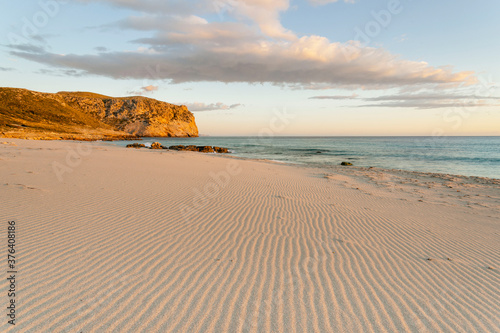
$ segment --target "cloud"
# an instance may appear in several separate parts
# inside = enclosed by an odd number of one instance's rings
[[[291,40],[296,39],[295,34],[291,31],[282,26],[279,16],[281,12],[286,11],[289,7],[289,0],[271,0],[267,1],[257,0],[244,0],[236,1],[228,1],[233,7],[233,11],[239,15],[249,18],[257,24],[262,32],[269,37],[286,39],[287,40]]]
[[[401,43],[402,42],[406,41],[408,39],[407,34],[403,34],[401,35],[393,38],[394,40]]]
[[[401,95],[397,95],[381,96],[369,98],[365,98],[364,100],[369,101],[391,101],[414,100],[425,100],[423,101],[432,100],[448,100],[471,99],[477,100],[480,99],[492,99],[496,100],[500,99],[500,97],[490,96],[465,95],[447,94],[403,94]]]
[[[360,42],[352,41],[345,43],[333,42],[322,36],[297,36],[281,24],[280,14],[290,8],[289,0],[193,0],[189,1],[159,0],[134,1],[128,0],[80,0],[84,2],[99,2],[132,9],[138,14],[108,25],[114,29],[139,31],[149,35],[133,40],[137,47],[135,51],[109,51],[96,54],[55,54],[44,49],[12,46],[11,54],[26,59],[58,68],[82,71],[89,75],[98,75],[118,79],[144,79],[167,80],[172,83],[195,82],[226,82],[267,83],[305,89],[343,88],[379,89],[435,84],[439,87],[446,87],[475,84],[477,80],[472,71],[454,72],[450,66],[438,67],[432,66],[425,62],[406,60],[384,49],[364,46]],[[214,14],[219,15],[219,20],[213,20]],[[314,3],[327,3],[318,0]]]
[[[186,0],[145,0],[141,1],[121,0],[79,0],[82,2],[98,2],[107,3],[117,7],[123,7],[150,14],[160,14],[163,16],[178,16],[187,17],[193,13],[208,14],[218,14],[221,18],[226,15],[230,16],[243,21],[249,21],[257,25],[264,34],[270,37],[290,39],[296,38],[293,33],[282,26],[280,20],[280,13],[289,9],[289,0]]]
[[[311,4],[316,5],[324,5],[326,4],[338,2],[340,0],[308,0]],[[353,3],[357,0],[342,0],[346,3]]]
[[[154,16],[145,16],[141,17],[133,17],[117,22],[115,25],[122,29],[129,29],[143,31],[152,31],[156,32],[155,36],[136,39],[131,42],[143,45],[147,45],[152,49],[158,52],[166,52],[174,50],[188,51],[185,48],[194,47],[198,49],[219,50],[237,45],[254,44],[258,43],[263,39],[256,27],[250,27],[242,23],[236,22],[214,22],[210,23],[198,16],[180,17],[173,17],[167,21],[162,17]]]
[[[500,101],[500,97],[492,96],[483,96],[471,94],[427,93],[421,93],[417,94],[403,94],[389,95],[365,98],[361,98],[356,94],[349,95],[319,96],[313,96],[308,99],[339,100],[345,100],[354,99],[366,102],[377,102],[370,104],[361,104],[357,107],[380,107],[403,108],[431,109],[457,107],[476,107],[497,106],[494,101]]]
[[[143,95],[157,91],[159,87],[157,86],[149,85],[139,88],[138,90],[128,91],[127,94],[130,95]]]
[[[35,73],[46,75],[50,75],[64,77],[70,76],[71,77],[81,77],[85,75],[85,74],[80,71],[71,69],[40,69]]]
[[[6,67],[0,67],[0,71],[12,71],[16,70],[14,68]]]
[[[317,96],[309,97],[309,99],[320,99],[337,100],[356,99],[358,98],[358,95],[354,93],[352,95],[342,96],[344,95],[328,96]]]
[[[358,43],[341,44],[328,42],[326,38],[314,36],[301,38],[295,42],[283,43],[264,42],[258,43],[248,43],[242,42],[218,48],[192,45],[161,48],[151,47],[149,52],[138,50],[134,52],[109,52],[96,55],[56,54],[48,52],[11,51],[13,55],[55,67],[81,70],[89,74],[94,74],[119,79],[165,79],[175,83],[207,81],[284,84],[305,86],[309,88],[338,87],[376,89],[405,85],[414,85],[434,83],[442,85],[453,84],[471,84],[477,82],[472,72],[462,72],[454,73],[450,67],[431,67],[427,63],[404,60],[382,49],[360,47]],[[157,68],[153,78],[150,69],[152,65]]]
[[[39,46],[32,44],[8,44],[10,45],[5,45],[10,49],[19,51],[24,52],[28,54],[42,54],[46,52],[46,48],[41,46]],[[16,52],[11,52],[14,53]]]
[[[39,35],[33,35],[29,37],[32,39],[40,43],[46,44],[47,42],[46,38],[44,36],[37,34]]]
[[[198,102],[194,102],[196,103],[180,103],[187,106],[189,110],[193,112],[206,111],[224,110],[228,110],[236,108],[242,105],[243,104],[237,104],[227,105],[221,102],[213,103],[209,104]]]
[[[387,103],[373,104],[362,105],[358,107],[386,107],[409,108],[426,109],[449,108],[461,108],[480,107],[495,106],[499,106],[500,104],[490,104],[483,100],[477,101],[464,101],[448,102],[442,101],[438,102],[420,101],[404,101]]]
[[[168,13],[187,14],[194,10],[200,10],[207,11],[209,7],[210,1],[177,0],[143,0],[139,1],[129,0],[79,0],[79,2],[86,3],[104,3],[120,8],[126,8],[141,12],[170,14]],[[220,1],[212,1],[216,3]]]
[[[99,47],[96,47],[93,49],[99,52],[105,52],[109,51],[109,49],[105,47],[101,46],[97,46]]]
[[[459,107],[476,107],[499,106],[490,101],[499,101],[500,97],[490,96],[465,95],[453,94],[403,94],[401,95],[393,95],[368,98],[363,99],[364,101],[379,102],[383,103],[378,103],[361,105],[358,107],[391,107],[406,108],[429,109]]]

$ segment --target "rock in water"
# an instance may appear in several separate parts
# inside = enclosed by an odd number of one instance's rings
[[[349,162],[341,162],[341,165],[346,166],[352,166],[353,164]]]
[[[158,142],[153,142],[151,145],[151,149],[163,149],[163,146]]]
[[[182,145],[174,145],[176,146],[171,146],[168,148],[172,150],[185,151],[197,151],[207,153],[214,153],[212,152],[221,153],[229,153],[229,152],[228,148],[221,147],[201,146],[190,145],[186,146]]]
[[[198,146],[197,148],[199,152],[208,153],[213,153],[214,151],[213,147],[209,146]]]
[[[185,146],[183,145],[173,145],[175,146],[170,146],[169,149],[172,150],[179,150],[177,151],[185,150]]]
[[[216,153],[229,153],[228,148],[214,146],[213,148]]]
[[[137,149],[146,147],[145,146],[145,144],[133,143],[134,144],[129,144],[125,147],[130,148],[135,148]]]

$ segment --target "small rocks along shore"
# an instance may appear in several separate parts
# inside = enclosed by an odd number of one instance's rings
[[[189,146],[181,145],[174,145],[169,147],[163,146],[158,142],[153,142],[150,147],[150,149],[165,149],[181,151],[196,151],[206,153],[229,153],[228,148],[213,146],[205,146],[187,145]],[[142,148],[146,148],[145,144],[133,143],[126,146],[128,148],[134,148],[138,149]]]

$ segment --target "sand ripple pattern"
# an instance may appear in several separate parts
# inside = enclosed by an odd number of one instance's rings
[[[1,220],[17,219],[18,224],[19,272],[18,323],[13,329],[2,315],[0,331],[25,332],[500,332],[500,283],[498,210],[477,217],[471,208],[451,207],[381,196],[344,185],[347,179],[324,178],[319,171],[189,153],[164,153],[111,148],[107,151],[95,150],[60,183],[53,174],[50,161],[64,159],[64,149],[52,152],[50,157],[38,162],[32,160],[49,152],[32,150],[1,165]],[[210,174],[225,171],[231,162],[242,169],[200,205],[193,204],[206,185],[215,183]],[[3,183],[23,184],[40,190],[9,186]],[[38,168],[35,174],[22,174],[29,168]],[[2,299],[6,298],[6,283],[2,282]],[[188,216],[180,209],[186,206],[192,208]]]

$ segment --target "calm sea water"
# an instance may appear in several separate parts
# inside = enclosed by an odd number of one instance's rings
[[[227,147],[237,156],[247,158],[264,159],[288,163],[319,165],[327,165],[338,164],[343,161],[348,161],[357,166],[371,166],[385,168],[430,172],[445,173],[470,176],[478,176],[494,178],[500,178],[500,137],[274,137],[270,138],[248,137],[201,137],[197,138],[144,138],[142,143],[158,141],[167,146],[174,145],[205,145]],[[130,141],[114,142],[119,145],[127,145]]]

